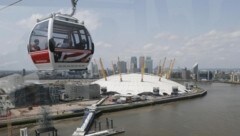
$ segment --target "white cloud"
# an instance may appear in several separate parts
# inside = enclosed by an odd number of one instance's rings
[[[153,37],[156,39],[159,39],[171,41],[174,41],[179,39],[179,36],[173,34],[167,33],[159,33]]]
[[[105,42],[99,41],[101,42],[96,42],[95,47],[100,48],[104,47],[102,48],[108,48],[112,47],[112,44],[110,44]]]
[[[78,19],[80,20],[78,21],[84,21],[85,26],[91,31],[95,30],[101,26],[101,23],[98,16],[96,15],[98,14],[92,11],[86,10],[83,11],[81,11],[75,12],[77,13],[73,16],[76,17]]]
[[[18,61],[9,61],[11,62],[7,62],[1,63],[0,68],[7,68],[11,65],[15,65],[18,64]]]
[[[153,44],[151,43],[144,45],[143,48],[144,50],[152,48]]]
[[[40,19],[44,17],[45,15],[40,14],[36,13],[38,14],[32,14],[29,18],[23,19],[18,22],[17,21],[17,25],[19,25],[23,27],[23,28],[32,29],[37,22],[37,19]]]
[[[95,12],[87,10],[80,10],[82,11],[77,11],[73,17],[77,18],[80,21],[78,22],[84,21],[85,26],[91,31],[95,30],[101,26],[101,24],[99,18]],[[24,28],[32,29],[33,27],[36,23],[37,19],[40,19],[44,17],[46,17],[49,15],[45,15],[37,13],[36,14],[32,14],[29,18],[23,19],[18,22],[17,21],[17,25],[19,25],[23,27]],[[69,8],[68,10],[64,9],[60,9],[57,13],[68,14],[72,11]]]
[[[159,33],[158,35],[154,36],[152,42],[147,44],[142,45],[142,48],[138,48],[138,46],[134,46],[129,48],[125,51],[125,56],[132,56],[149,55],[158,60],[153,60],[157,63],[160,59],[165,57],[170,58],[176,58],[177,64],[181,67],[186,67],[184,66],[191,67],[196,61],[203,67],[211,67],[209,66],[218,67],[234,67],[238,61],[240,50],[240,30],[234,31],[221,31],[213,30],[208,32],[207,32],[194,37],[184,37],[176,36],[178,40],[170,40],[172,41],[167,43],[162,40],[158,40],[159,38],[174,39],[176,38],[165,38],[170,37],[176,35],[169,33]]]

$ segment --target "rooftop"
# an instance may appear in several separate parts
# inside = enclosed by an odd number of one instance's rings
[[[153,88],[158,87],[160,91],[160,94],[167,93],[167,94],[171,94],[173,86],[174,87],[178,87],[179,93],[184,93],[186,89],[185,86],[182,85],[176,82],[163,78],[159,82],[159,77],[154,75],[144,75],[144,80],[145,81],[141,82],[141,74],[122,74],[122,82],[120,82],[120,79],[119,75],[114,75],[107,77],[107,81],[104,80],[104,78],[96,81],[91,84],[99,84],[101,88],[102,87],[107,87],[107,91],[112,91],[117,92],[121,94],[130,94],[135,95],[139,94],[143,92],[152,92],[153,90]]]

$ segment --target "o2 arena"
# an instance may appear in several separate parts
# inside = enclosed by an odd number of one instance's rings
[[[107,90],[107,92],[115,92],[124,95],[138,95],[142,93],[152,93],[154,89],[155,88],[159,89],[159,94],[162,95],[171,95],[173,91],[173,88],[177,89],[178,93],[180,94],[185,93],[190,91],[192,90],[189,90],[184,86],[180,84],[173,81],[167,79],[163,77],[159,82],[159,76],[151,75],[144,74],[142,79],[142,74],[133,73],[133,74],[121,74],[122,80],[121,82],[120,77],[119,75],[113,75],[106,78],[106,80],[103,78],[92,83],[92,84],[96,84],[100,85],[101,88],[106,88]]]

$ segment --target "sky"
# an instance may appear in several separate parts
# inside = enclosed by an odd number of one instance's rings
[[[240,56],[240,1],[238,0],[120,0],[78,0],[77,11],[74,16],[80,20],[85,22],[85,25],[90,32],[95,45],[95,53],[93,57],[97,60],[102,57],[105,67],[111,67],[111,61],[116,62],[118,56],[123,60],[129,62],[132,56],[151,56],[154,62],[154,66],[158,65],[159,61],[167,57],[167,61],[174,58],[176,59],[175,68],[191,68],[197,62],[200,68],[240,68],[239,60]],[[20,70],[24,68],[28,70],[36,69],[31,60],[27,52],[27,46],[32,29],[36,22],[36,19],[44,17],[55,12],[70,13],[71,9],[71,5],[70,0],[44,0],[38,1],[34,0],[22,0],[20,3],[0,11],[0,58],[0,70]],[[18,0],[0,0],[0,9],[5,6]]]

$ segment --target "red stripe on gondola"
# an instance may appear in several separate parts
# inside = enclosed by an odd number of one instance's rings
[[[48,50],[41,50],[43,51],[39,51],[31,52],[30,54],[32,59],[35,64],[50,63],[49,53]]]

